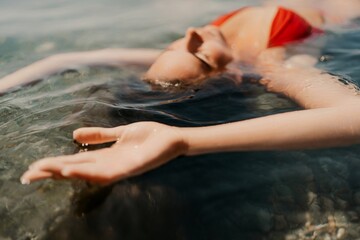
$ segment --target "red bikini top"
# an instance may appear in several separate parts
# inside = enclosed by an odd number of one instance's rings
[[[288,43],[297,41],[302,40],[308,37],[314,33],[322,33],[323,31],[319,29],[313,27],[303,18],[294,12],[285,8],[279,7],[277,12],[273,20],[270,33],[268,45],[269,48],[273,47],[282,46]],[[230,19],[232,17],[247,7],[244,7],[221,16],[209,24],[216,26],[220,26]]]

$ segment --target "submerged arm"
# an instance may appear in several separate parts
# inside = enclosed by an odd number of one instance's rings
[[[75,68],[81,66],[108,66],[117,67],[123,65],[150,65],[160,53],[160,50],[150,49],[104,49],[95,51],[83,52],[67,53],[55,55],[36,62],[4,77],[0,81],[0,92],[3,92],[13,87],[31,82],[45,77],[50,75],[55,74],[70,68]]]

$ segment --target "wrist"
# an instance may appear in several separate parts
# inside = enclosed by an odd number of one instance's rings
[[[190,156],[209,153],[223,151],[223,142],[218,138],[222,136],[220,136],[216,126],[210,127],[194,127],[180,128],[180,133],[182,137],[183,142],[186,147],[184,155]]]
[[[176,136],[176,140],[174,146],[176,152],[178,152],[178,156],[184,155],[188,155],[189,150],[190,146],[190,143],[186,134],[185,128],[181,127],[179,127],[171,126],[172,130],[174,131]]]

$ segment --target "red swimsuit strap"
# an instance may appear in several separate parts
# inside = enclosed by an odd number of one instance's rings
[[[241,8],[236,10],[223,15],[222,15],[210,23],[210,25],[217,26],[219,27],[220,26],[232,17],[238,13],[248,7],[243,7]]]

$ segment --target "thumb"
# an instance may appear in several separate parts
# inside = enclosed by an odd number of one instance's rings
[[[121,125],[120,127],[110,128],[92,127],[84,128],[80,128],[74,131],[73,133],[73,137],[77,142],[82,143],[97,144],[109,142],[116,141],[121,134],[121,132],[123,128]]]

